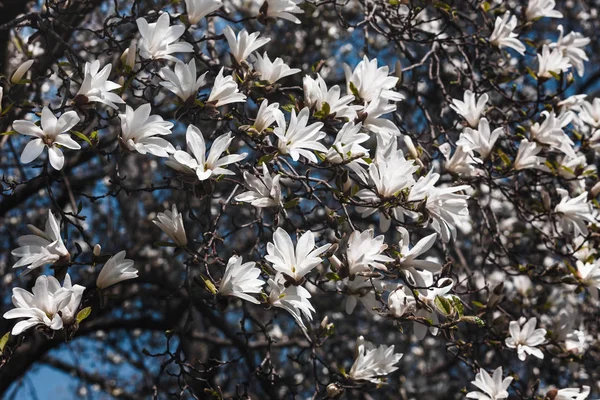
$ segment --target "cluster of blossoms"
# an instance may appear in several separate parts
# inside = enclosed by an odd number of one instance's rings
[[[412,331],[419,342],[464,322],[484,325],[484,320],[459,295],[470,278],[448,273],[449,255],[454,250],[462,258],[456,242],[472,221],[469,206],[480,192],[501,196],[507,178],[539,174],[565,178],[571,185],[549,192],[540,186],[541,216],[528,220],[534,230],[565,241],[564,252],[576,262],[561,261],[570,292],[586,290],[596,303],[600,286],[600,260],[585,245],[599,218],[593,199],[600,191],[598,183],[587,191],[585,177],[595,173],[582,151],[584,143],[600,151],[600,100],[587,101],[584,96],[573,96],[534,115],[528,128],[495,121],[491,109],[502,100],[477,87],[464,91],[462,99],[452,99],[449,109],[459,116],[456,142],[447,135],[434,150],[441,162],[423,156],[423,150],[399,127],[398,104],[407,99],[401,88],[401,66],[394,71],[365,55],[354,67],[344,64],[345,85],[329,85],[320,71],[302,76],[301,99],[292,96],[289,105],[266,98],[302,69],[289,67],[282,58],[271,59],[266,51],[272,38],[224,26],[221,52],[228,53],[228,62],[212,65],[200,57],[196,44],[185,41],[205,20],[225,12],[221,0],[185,0],[184,18],[177,19],[166,11],[136,19],[137,35],[123,55],[121,76],[151,80],[178,111],[225,121],[215,130],[200,129],[201,117],[183,125],[178,118],[164,119],[152,103],[135,104],[136,96],[128,96],[124,80],[110,81],[114,66],[96,60],[84,63],[82,75],[72,77],[79,89],[58,117],[50,104],[41,106],[39,124],[28,118],[13,121],[13,131],[34,138],[22,148],[20,163],[32,163],[48,148],[48,165],[59,171],[69,164],[62,149],[94,151],[92,141],[82,131],[87,127],[85,108],[105,108],[121,121],[113,153],[160,157],[176,181],[196,194],[211,191],[224,180],[236,186],[224,205],[251,206],[256,214],[272,216],[271,237],[267,243],[257,243],[248,255],[235,255],[215,263],[223,268],[213,268],[198,248],[202,240],[186,233],[187,205],[173,203],[151,221],[170,239],[160,243],[192,258],[188,265],[205,263],[210,274],[201,274],[203,283],[217,304],[247,302],[244,307],[286,311],[311,343],[317,335],[312,323],[319,310],[316,296],[342,296],[346,313],[353,314],[360,302],[375,323],[412,323]],[[6,319],[25,319],[15,323],[11,334],[18,335],[33,327],[54,331],[74,331],[85,316],[86,288],[73,282],[67,272],[61,282],[55,276],[39,275],[31,291],[13,288],[13,309],[3,314]],[[575,329],[575,315],[560,321],[560,329],[549,329],[556,321],[537,317],[520,316],[504,323],[492,341],[522,362],[531,356],[542,360],[549,347],[561,343],[571,354],[583,353],[589,344],[584,328]],[[12,255],[18,259],[12,268],[25,267],[27,272],[50,265],[56,271],[75,265],[56,216],[50,210],[44,231],[29,224],[30,235],[21,236]],[[351,224],[331,235],[325,230],[297,228],[288,214],[296,207],[302,213],[305,200],[295,196],[300,185],[314,198],[315,191],[328,187],[347,215],[352,212],[373,223],[365,230]],[[574,31],[565,35],[561,24],[557,42],[544,44],[537,56],[538,70],[530,75],[540,86],[554,79],[560,82],[573,68],[582,77],[589,39]],[[378,384],[397,369],[403,354],[395,353],[395,345],[375,345],[358,336],[354,363],[345,377],[357,385]],[[103,263],[94,285],[99,291],[139,275],[125,251],[103,256],[98,245],[88,263],[94,271]],[[503,366],[490,373],[480,367],[472,383],[480,390],[467,393],[467,399],[507,399],[514,376],[503,376]],[[524,56],[527,48],[519,38],[519,19],[508,11],[497,17],[487,43],[499,49],[509,48]],[[304,11],[296,0],[266,0],[254,18],[265,23],[280,19],[297,24]],[[531,0],[522,11],[527,25],[543,18],[563,18],[552,0]],[[550,389],[550,399],[586,399],[591,388],[584,388]],[[318,173],[297,173],[298,166],[334,171],[339,181],[335,188]],[[504,283],[484,288],[489,295],[488,307],[501,301]],[[19,84],[32,64],[24,64],[11,77],[12,84]],[[76,224],[61,210],[64,232]],[[515,150],[512,158],[499,151],[500,145]],[[242,115],[251,123],[226,124]],[[577,127],[582,136],[574,139],[568,126]],[[185,129],[185,151],[176,141]],[[497,179],[489,172],[494,169],[506,174]],[[159,66],[147,74],[139,66]],[[508,265],[510,260],[499,258],[493,262]],[[518,142],[510,130],[519,131]],[[324,201],[318,205],[328,213]],[[498,245],[510,247],[499,238]]]

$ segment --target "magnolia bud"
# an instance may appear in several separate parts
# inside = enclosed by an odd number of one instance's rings
[[[136,57],[137,47],[135,41],[132,41],[129,48],[125,51],[127,51],[125,65],[132,69],[135,67]]]
[[[14,84],[18,84],[28,71],[31,67],[34,62],[34,60],[29,60],[20,65],[17,69],[13,74],[11,78],[11,83]]]
[[[335,271],[339,270],[342,265],[341,261],[339,259],[336,255],[333,255],[328,259],[332,266]]]
[[[551,208],[551,200],[549,195],[547,191],[542,191],[542,199],[544,207],[546,210],[550,210]]]
[[[591,192],[592,198],[595,198],[600,192],[600,181],[599,181],[592,187]]]
[[[101,252],[101,246],[98,244],[96,244],[93,249],[93,255],[96,257],[100,256]]]
[[[327,386],[326,392],[327,390],[327,396],[331,398],[336,398],[342,395],[344,391],[344,389],[333,383],[332,383]]]

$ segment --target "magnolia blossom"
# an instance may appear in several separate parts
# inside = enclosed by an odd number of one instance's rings
[[[391,291],[388,297],[388,307],[390,311],[391,316],[396,318],[400,318],[407,314],[415,313],[416,309],[416,301],[413,295],[408,288],[401,285],[399,285],[395,290]]]
[[[277,274],[274,279],[269,279],[267,283],[270,289],[268,301],[272,306],[284,309],[292,315],[296,321],[305,332],[307,328],[302,318],[303,317],[312,322],[312,314],[315,310],[310,302],[311,295],[304,287],[293,285],[285,286],[286,280],[282,274]]]
[[[552,78],[553,74],[559,74],[562,72],[566,72],[571,66],[569,58],[565,57],[560,49],[556,48],[552,49],[548,45],[544,45],[541,54],[537,54],[538,60],[538,70],[537,75],[541,78]]]
[[[272,177],[265,163],[262,163],[262,169],[263,173],[262,177],[258,177],[244,170],[244,178],[245,182],[251,190],[238,195],[235,199],[236,201],[247,202],[256,207],[277,207],[282,206],[282,198],[280,182],[281,175],[276,174]]]
[[[308,108],[303,108],[297,115],[293,108],[289,124],[286,128],[286,122],[283,113],[276,115],[276,121],[278,126],[273,130],[278,139],[278,147],[281,154],[288,155],[295,161],[298,161],[301,156],[314,163],[318,162],[317,158],[312,150],[326,153],[327,149],[319,141],[327,135],[319,130],[325,125],[321,122],[317,122],[307,125],[310,117],[310,112]]]
[[[265,51],[262,57],[259,53],[254,55],[254,59],[253,66],[256,72],[260,74],[261,81],[266,81],[272,84],[285,77],[301,72],[301,70],[296,68],[291,68],[279,57],[272,61],[269,59],[268,55]]]
[[[193,52],[193,46],[189,43],[177,41],[185,31],[185,27],[180,25],[170,26],[170,16],[166,13],[162,13],[155,23],[149,23],[143,18],[138,18],[136,21],[141,37],[138,43],[139,51],[140,56],[145,59],[166,59],[172,61],[179,61],[172,54],[178,52]]]
[[[166,67],[161,69],[159,75],[164,80],[160,82],[160,85],[172,92],[184,102],[190,99],[195,99],[200,88],[205,85],[207,72],[196,78],[196,67],[195,60],[191,59],[189,63],[178,62],[175,64],[174,71]]]
[[[519,146],[516,158],[515,158],[513,166],[515,170],[519,170],[533,168],[538,169],[544,171],[549,171],[549,168],[545,165],[546,159],[543,157],[536,156],[542,151],[542,147],[538,145],[534,142],[530,142],[526,139],[524,139],[520,142]]]
[[[10,254],[21,259],[13,265],[13,268],[23,267],[27,267],[27,273],[34,269],[47,264],[54,264],[60,261],[70,261],[70,255],[63,242],[60,233],[60,227],[53,213],[49,209],[48,214],[48,218],[45,225],[45,230],[43,231],[32,225],[28,225],[28,228],[32,234],[19,237],[17,241],[20,247],[14,249]]]
[[[79,285],[71,286],[70,276],[67,274],[65,280],[65,287],[62,287],[55,277],[42,275],[37,278],[31,293],[21,288],[13,288],[12,301],[15,307],[4,314],[3,317],[7,319],[24,318],[28,320],[21,321],[16,324],[11,331],[12,335],[18,335],[32,327],[39,325],[44,325],[53,330],[61,330],[66,323],[71,323],[73,319],[73,314],[78,307],[84,287]],[[66,316],[60,316],[64,310]],[[75,301],[71,298],[76,295]]]
[[[43,107],[41,114],[40,127],[28,120],[18,120],[13,122],[13,129],[17,132],[24,135],[36,137],[26,144],[20,159],[22,163],[27,164],[38,158],[47,146],[50,165],[57,170],[62,170],[65,161],[63,153],[59,146],[71,149],[81,149],[80,145],[72,139],[69,133],[66,133],[79,123],[80,119],[75,111],[69,111],[63,114],[57,119],[53,113],[48,107]]]
[[[224,274],[219,286],[217,293],[224,296],[234,296],[255,304],[261,304],[258,300],[251,296],[250,294],[260,293],[265,282],[257,277],[261,275],[261,270],[255,267],[256,262],[249,262],[243,263],[242,257],[232,256],[229,260]]]
[[[332,164],[336,164],[347,163],[348,167],[357,172],[358,168],[358,164],[366,164],[362,157],[367,157],[369,154],[369,150],[361,145],[369,139],[369,134],[361,133],[362,123],[355,124],[351,121],[346,123],[338,132],[332,146],[326,154],[325,159]]]
[[[262,134],[276,121],[278,117],[284,118],[283,114],[279,108],[279,103],[275,103],[269,104],[267,99],[265,99],[261,102],[254,124],[250,127],[251,126],[239,127],[241,128],[245,128],[256,134]]]
[[[27,73],[33,64],[35,60],[28,60],[24,62],[23,62],[15,71],[12,75],[10,80],[11,84],[18,84],[23,78]]]
[[[257,32],[250,34],[244,29],[239,32],[236,36],[231,27],[228,25],[223,32],[226,39],[229,45],[231,54],[238,63],[244,62],[248,57],[248,56],[259,48],[263,46],[271,40],[270,38],[257,38],[261,34]]]
[[[557,118],[554,112],[542,111],[541,115],[545,118],[541,125],[538,121],[532,126],[530,130],[532,138],[540,143],[548,145],[552,148],[560,151],[572,158],[576,158],[577,156],[573,148],[574,143],[563,130],[572,120],[573,114],[569,112]]]
[[[327,115],[334,115],[339,118],[346,118],[352,121],[356,116],[356,111],[349,105],[354,99],[353,95],[342,96],[340,87],[336,84],[328,90],[327,85],[323,78],[317,73],[317,78],[313,79],[309,76],[305,76],[303,80],[303,86],[305,98],[305,103],[311,108],[317,111],[323,111],[326,103],[328,108]]]
[[[478,126],[481,117],[484,112],[484,109],[489,98],[489,96],[485,93],[478,98],[476,96],[471,90],[465,91],[463,101],[454,98],[450,106],[453,110],[464,118],[471,128],[474,128]]]
[[[464,129],[456,146],[462,146],[467,151],[474,151],[479,153],[482,159],[486,159],[491,152],[495,143],[503,131],[502,127],[497,128],[492,132],[490,134],[490,128],[488,120],[485,118],[480,118],[477,131],[468,127]]]
[[[600,262],[597,261],[593,263],[585,263],[580,260],[576,260],[577,273],[578,277],[583,285],[591,288],[590,293],[594,299],[598,300],[598,290],[600,290]]]
[[[382,117],[382,116],[396,111],[396,107],[395,103],[389,103],[384,97],[379,97],[365,106],[361,114],[364,118],[363,125],[367,130],[380,136],[386,140],[388,140],[395,136],[400,136],[400,131],[395,123],[388,119]]]
[[[430,272],[425,270],[420,272],[420,274],[423,284],[421,286],[428,289],[419,289],[418,294],[419,301],[429,306],[421,308],[415,313],[415,316],[431,320],[434,326],[428,326],[417,321],[413,322],[413,330],[418,340],[423,340],[427,334],[428,330],[433,336],[437,335],[439,331],[438,327],[439,319],[437,314],[438,308],[436,301],[438,297],[446,299],[453,297],[450,293],[455,282],[449,278],[440,278],[434,285],[434,275]]]
[[[462,174],[468,176],[476,174],[475,165],[477,163],[481,163],[481,160],[473,157],[467,146],[466,150],[462,145],[457,145],[455,152],[451,155],[451,145],[447,142],[438,147],[446,160],[444,166],[447,171],[458,174]]]
[[[122,143],[128,150],[137,152],[144,155],[148,153],[161,157],[168,157],[170,153],[176,152],[174,148],[167,140],[156,136],[170,135],[173,123],[166,121],[159,115],[151,115],[151,104],[147,103],[140,106],[135,110],[127,104],[125,114],[118,114],[121,121],[121,128],[122,132],[120,138]]]
[[[166,209],[164,213],[158,213],[156,217],[152,222],[168,235],[171,240],[180,247],[185,247],[187,244],[187,239],[183,221],[183,216],[179,213],[175,204],[173,204],[172,209]]]
[[[352,314],[358,302],[360,301],[368,312],[375,314],[375,310],[379,304],[375,291],[380,297],[385,287],[385,282],[381,279],[369,277],[366,277],[358,275],[351,278],[345,278],[341,281],[338,281],[338,287],[345,296],[345,305],[344,307],[347,314]]]
[[[416,259],[429,250],[435,243],[437,237],[436,233],[431,234],[419,240],[415,246],[409,249],[410,241],[409,231],[402,227],[397,228],[401,235],[401,239],[399,243],[400,252],[399,259],[399,267],[407,273],[409,279],[418,286],[424,286],[425,282],[421,276],[419,270],[425,270],[433,273],[437,273],[442,269],[442,265],[438,262],[427,260]]]
[[[561,201],[555,208],[555,212],[560,215],[562,228],[564,232],[572,231],[574,236],[583,235],[588,235],[587,223],[594,223],[595,221],[592,213],[593,207],[587,200],[588,192],[584,192],[575,198],[571,198],[566,190],[558,188],[557,191],[562,196]]]
[[[579,114],[579,118],[584,122],[592,127],[597,129],[600,128],[600,98],[594,98],[592,102],[585,100],[581,105],[581,111]]]
[[[393,90],[397,85],[399,78],[393,76],[389,76],[389,68],[386,66],[378,67],[376,58],[369,60],[367,56],[364,56],[362,61],[358,63],[353,72],[347,64],[343,64],[347,85],[347,92],[353,94],[354,89],[359,98],[366,102],[371,102],[380,98],[392,101],[400,101],[404,99],[404,95]]]
[[[235,175],[235,173],[225,168],[226,166],[243,160],[247,155],[247,153],[228,155],[221,157],[222,153],[228,149],[233,139],[230,132],[220,136],[214,140],[207,157],[206,154],[206,144],[202,133],[199,128],[193,125],[189,125],[186,132],[186,140],[188,148],[192,155],[182,150],[178,150],[174,153],[173,158],[177,165],[169,161],[168,165],[179,170],[186,169],[195,173],[200,181],[208,179],[214,176],[225,175]]]
[[[244,94],[240,93],[237,85],[232,76],[223,77],[224,68],[222,67],[214,81],[213,87],[206,103],[212,103],[216,108],[227,104],[238,102],[245,102],[246,98]]]
[[[568,388],[556,390],[556,389],[549,391],[549,393],[554,392],[553,400],[583,400],[587,399],[589,395],[591,390],[589,386],[584,385],[581,389],[579,388]]]
[[[222,0],[185,0],[188,21],[191,25],[195,25],[202,19],[209,14],[217,10],[223,6]]]
[[[118,106],[114,103],[126,103],[118,94],[110,92],[121,87],[119,84],[108,80],[112,68],[111,64],[106,65],[100,72],[100,61],[97,60],[91,63],[86,62],[84,69],[84,79],[76,96],[83,96],[90,102],[98,102],[103,103],[114,109],[118,109]]]
[[[133,267],[134,261],[125,258],[126,254],[124,250],[111,257],[106,263],[105,263],[98,276],[96,282],[96,286],[101,289],[104,289],[125,280],[133,279],[138,276],[138,270]]]
[[[289,234],[281,228],[277,228],[273,236],[273,242],[267,243],[267,254],[264,259],[270,262],[275,270],[296,282],[300,282],[304,276],[317,266],[323,262],[320,256],[328,250],[331,244],[326,244],[315,249],[315,241],[314,234],[310,230],[306,232],[298,238],[295,248]]]
[[[469,392],[466,397],[468,398],[480,400],[500,400],[508,398],[509,395],[507,390],[513,379],[512,377],[507,377],[502,379],[503,372],[502,367],[498,367],[491,377],[488,372],[481,368],[471,383],[478,388],[481,392],[477,391]]]
[[[265,0],[262,7],[261,6],[261,11],[264,12],[267,17],[275,19],[279,18],[291,21],[292,22],[298,24],[301,22],[294,14],[301,14],[305,12],[297,5],[303,0]]]
[[[390,346],[382,345],[376,348],[372,343],[365,341],[363,336],[360,336],[357,341],[356,348],[356,359],[348,374],[351,379],[358,381],[366,381],[374,383],[380,383],[380,378],[393,372],[399,368],[396,365],[404,355],[400,353],[394,353],[394,345]]]
[[[387,270],[385,263],[394,261],[393,259],[383,254],[387,246],[384,242],[385,236],[381,235],[374,237],[374,232],[372,228],[363,232],[356,231],[352,232],[348,241],[348,245],[346,252],[347,261],[350,277],[361,272],[369,272],[373,268]]]
[[[517,39],[519,34],[513,32],[518,23],[516,16],[512,15],[508,11],[501,17],[496,17],[494,29],[488,40],[491,44],[500,48],[507,47],[512,48],[520,54],[523,55],[526,49],[525,45]]]
[[[563,14],[555,9],[554,11],[555,4],[555,0],[529,0],[528,6],[525,11],[525,16],[528,21],[544,17],[555,18],[563,18]]]
[[[542,351],[535,347],[545,343],[546,329],[535,329],[538,320],[534,317],[525,322],[527,320],[523,317],[518,321],[511,321],[509,327],[510,337],[506,338],[505,343],[507,347],[517,349],[519,360],[524,361],[528,355],[532,355],[540,359],[544,359],[544,355]]]
[[[579,77],[583,76],[584,72],[584,62],[589,60],[585,51],[583,48],[590,43],[590,38],[584,37],[581,33],[575,32],[571,32],[564,37],[564,29],[562,25],[558,25],[558,29],[560,33],[557,42],[549,45],[551,49],[558,48],[563,54],[577,70]]]

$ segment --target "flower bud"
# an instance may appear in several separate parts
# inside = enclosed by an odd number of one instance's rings
[[[25,75],[29,70],[34,62],[34,60],[29,60],[20,65],[17,69],[13,74],[11,78],[11,83],[14,84],[18,84]]]
[[[599,181],[592,187],[591,192],[592,198],[595,198],[600,192],[600,181]]]
[[[99,257],[101,254],[101,246],[98,244],[96,244],[93,249],[93,254],[95,257]]]
[[[135,41],[132,41],[129,48],[123,53],[123,54],[125,58],[125,65],[132,69],[135,67],[136,57],[137,47]]]
[[[328,259],[332,266],[335,271],[339,270],[342,265],[342,263],[336,255],[333,255]]]
[[[542,194],[542,199],[544,207],[546,210],[550,210],[551,208],[551,200],[549,195],[547,191],[542,191],[541,196]]]

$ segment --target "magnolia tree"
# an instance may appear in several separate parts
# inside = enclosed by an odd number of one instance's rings
[[[0,7],[0,84],[1,248],[0,395],[21,398],[62,388],[63,398],[333,399],[337,398],[581,400],[600,396],[599,342],[600,236],[597,165],[600,148],[600,99],[592,95],[600,87],[597,0],[444,0],[146,0],[9,0]],[[48,371],[63,377],[49,384]]]

